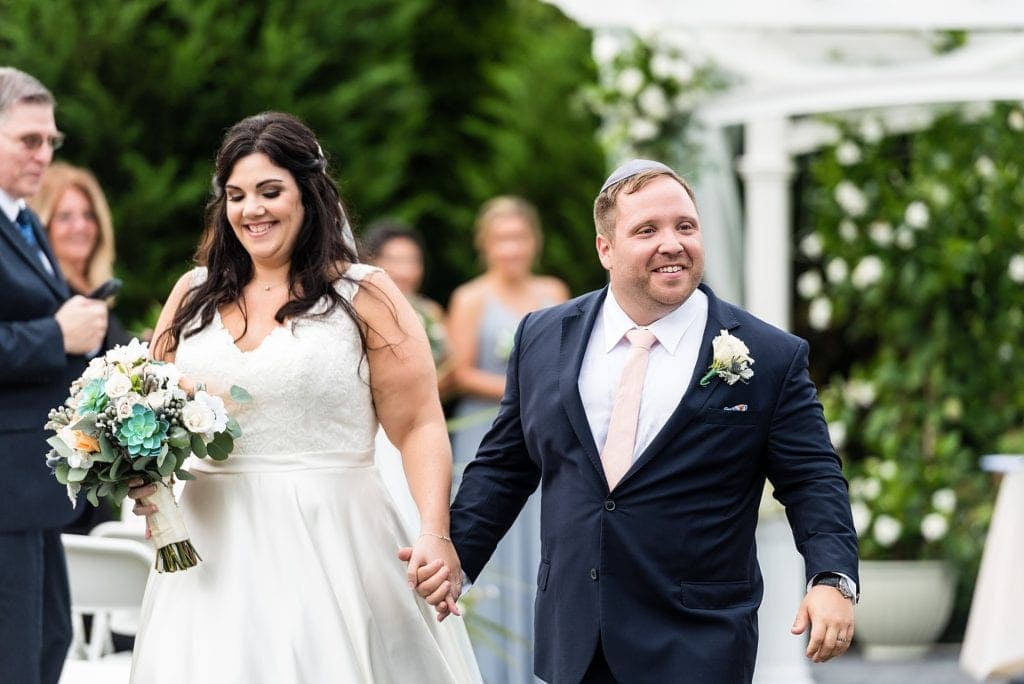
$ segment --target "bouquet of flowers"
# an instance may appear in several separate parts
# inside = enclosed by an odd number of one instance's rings
[[[200,559],[190,540],[171,488],[175,479],[195,479],[182,467],[189,454],[220,460],[227,458],[241,432],[238,422],[228,416],[223,400],[202,390],[188,388],[174,364],[150,360],[148,344],[134,339],[127,345],[118,345],[101,357],[94,358],[80,378],[73,382],[63,406],[51,410],[45,428],[57,433],[47,440],[52,449],[47,455],[47,463],[60,483],[66,486],[73,506],[82,490],[92,505],[99,506],[99,497],[108,496],[121,501],[128,493],[128,481],[135,478],[157,485],[157,492],[150,499],[159,509],[147,519],[157,551],[156,570],[173,572],[193,567]],[[231,396],[238,401],[248,401],[248,394],[239,387],[231,387]]]

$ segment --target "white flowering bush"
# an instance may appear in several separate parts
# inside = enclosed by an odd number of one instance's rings
[[[633,157],[653,158],[677,166],[686,161],[688,145],[685,133],[690,123],[693,109],[706,95],[723,87],[727,82],[725,76],[710,63],[697,61],[679,49],[631,34],[622,36],[606,33],[595,36],[594,55],[599,69],[600,83],[588,92],[589,108],[602,119],[601,135],[602,143],[614,163]]]
[[[1020,103],[999,103],[981,109],[951,108],[937,114],[930,128],[913,134],[889,135],[878,117],[868,114],[857,120],[832,121],[840,134],[835,144],[806,163],[803,218],[796,244],[797,331],[810,338],[815,351],[812,372],[822,386],[821,396],[836,446],[844,460],[863,559],[946,558],[956,562],[968,591],[979,560],[995,492],[989,475],[979,470],[980,456],[1000,450],[1006,437],[1024,425],[1024,377],[1013,370],[1024,360],[1020,339],[1024,336],[1024,165],[1018,153],[1024,143],[1024,109]]]

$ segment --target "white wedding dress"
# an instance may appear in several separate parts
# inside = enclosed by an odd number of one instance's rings
[[[180,342],[175,364],[189,377],[225,398],[231,385],[243,386],[253,397],[247,405],[225,400],[244,431],[228,460],[191,459],[195,480],[186,484],[180,501],[190,537],[203,561],[188,571],[150,575],[135,647],[132,681],[138,684],[227,684],[478,682],[480,678],[463,622],[457,618],[438,624],[433,611],[407,585],[404,565],[395,552],[411,541],[374,464],[374,441],[378,426],[368,383],[369,371],[355,326],[345,312],[337,308],[326,319],[302,318],[287,328],[275,329],[254,351],[240,352],[218,317],[201,332]],[[351,302],[357,285],[343,279],[336,287]],[[353,265],[347,275],[360,280],[372,267]],[[197,268],[194,278],[206,276]]]

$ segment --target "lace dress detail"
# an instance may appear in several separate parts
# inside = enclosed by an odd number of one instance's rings
[[[437,624],[432,610],[409,589],[396,550],[410,541],[374,464],[374,441],[378,426],[370,392],[369,373],[356,326],[345,311],[337,307],[324,317],[304,316],[272,332],[252,351],[239,350],[217,315],[208,327],[180,342],[175,361],[184,374],[223,397],[244,431],[228,460],[192,459],[191,470],[197,479],[186,484],[180,501],[190,535],[204,562],[186,572],[151,575],[136,641],[132,680],[140,684],[324,682],[479,682],[480,678],[462,622],[456,618]],[[356,263],[335,287],[351,302],[363,278],[378,269]],[[245,388],[254,399],[241,405],[227,398],[231,384]],[[206,271],[196,268],[192,283],[200,283]]]

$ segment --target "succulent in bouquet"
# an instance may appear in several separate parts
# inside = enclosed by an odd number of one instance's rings
[[[189,538],[181,513],[174,499],[172,488],[175,479],[194,479],[182,466],[190,454],[217,460],[227,459],[241,430],[236,420],[228,415],[223,399],[187,383],[173,363],[150,360],[148,344],[134,339],[127,345],[118,345],[103,356],[94,358],[79,379],[75,380],[63,405],[51,410],[45,428],[56,433],[46,441],[52,448],[46,459],[58,482],[66,487],[73,506],[81,491],[92,505],[98,506],[100,496],[121,500],[128,494],[128,481],[139,477],[146,483],[157,483],[156,493],[147,500],[159,509],[147,519],[157,553],[156,567],[159,572],[183,570],[196,565],[200,558]],[[238,402],[248,401],[248,394],[239,387],[231,387],[231,396]]]

